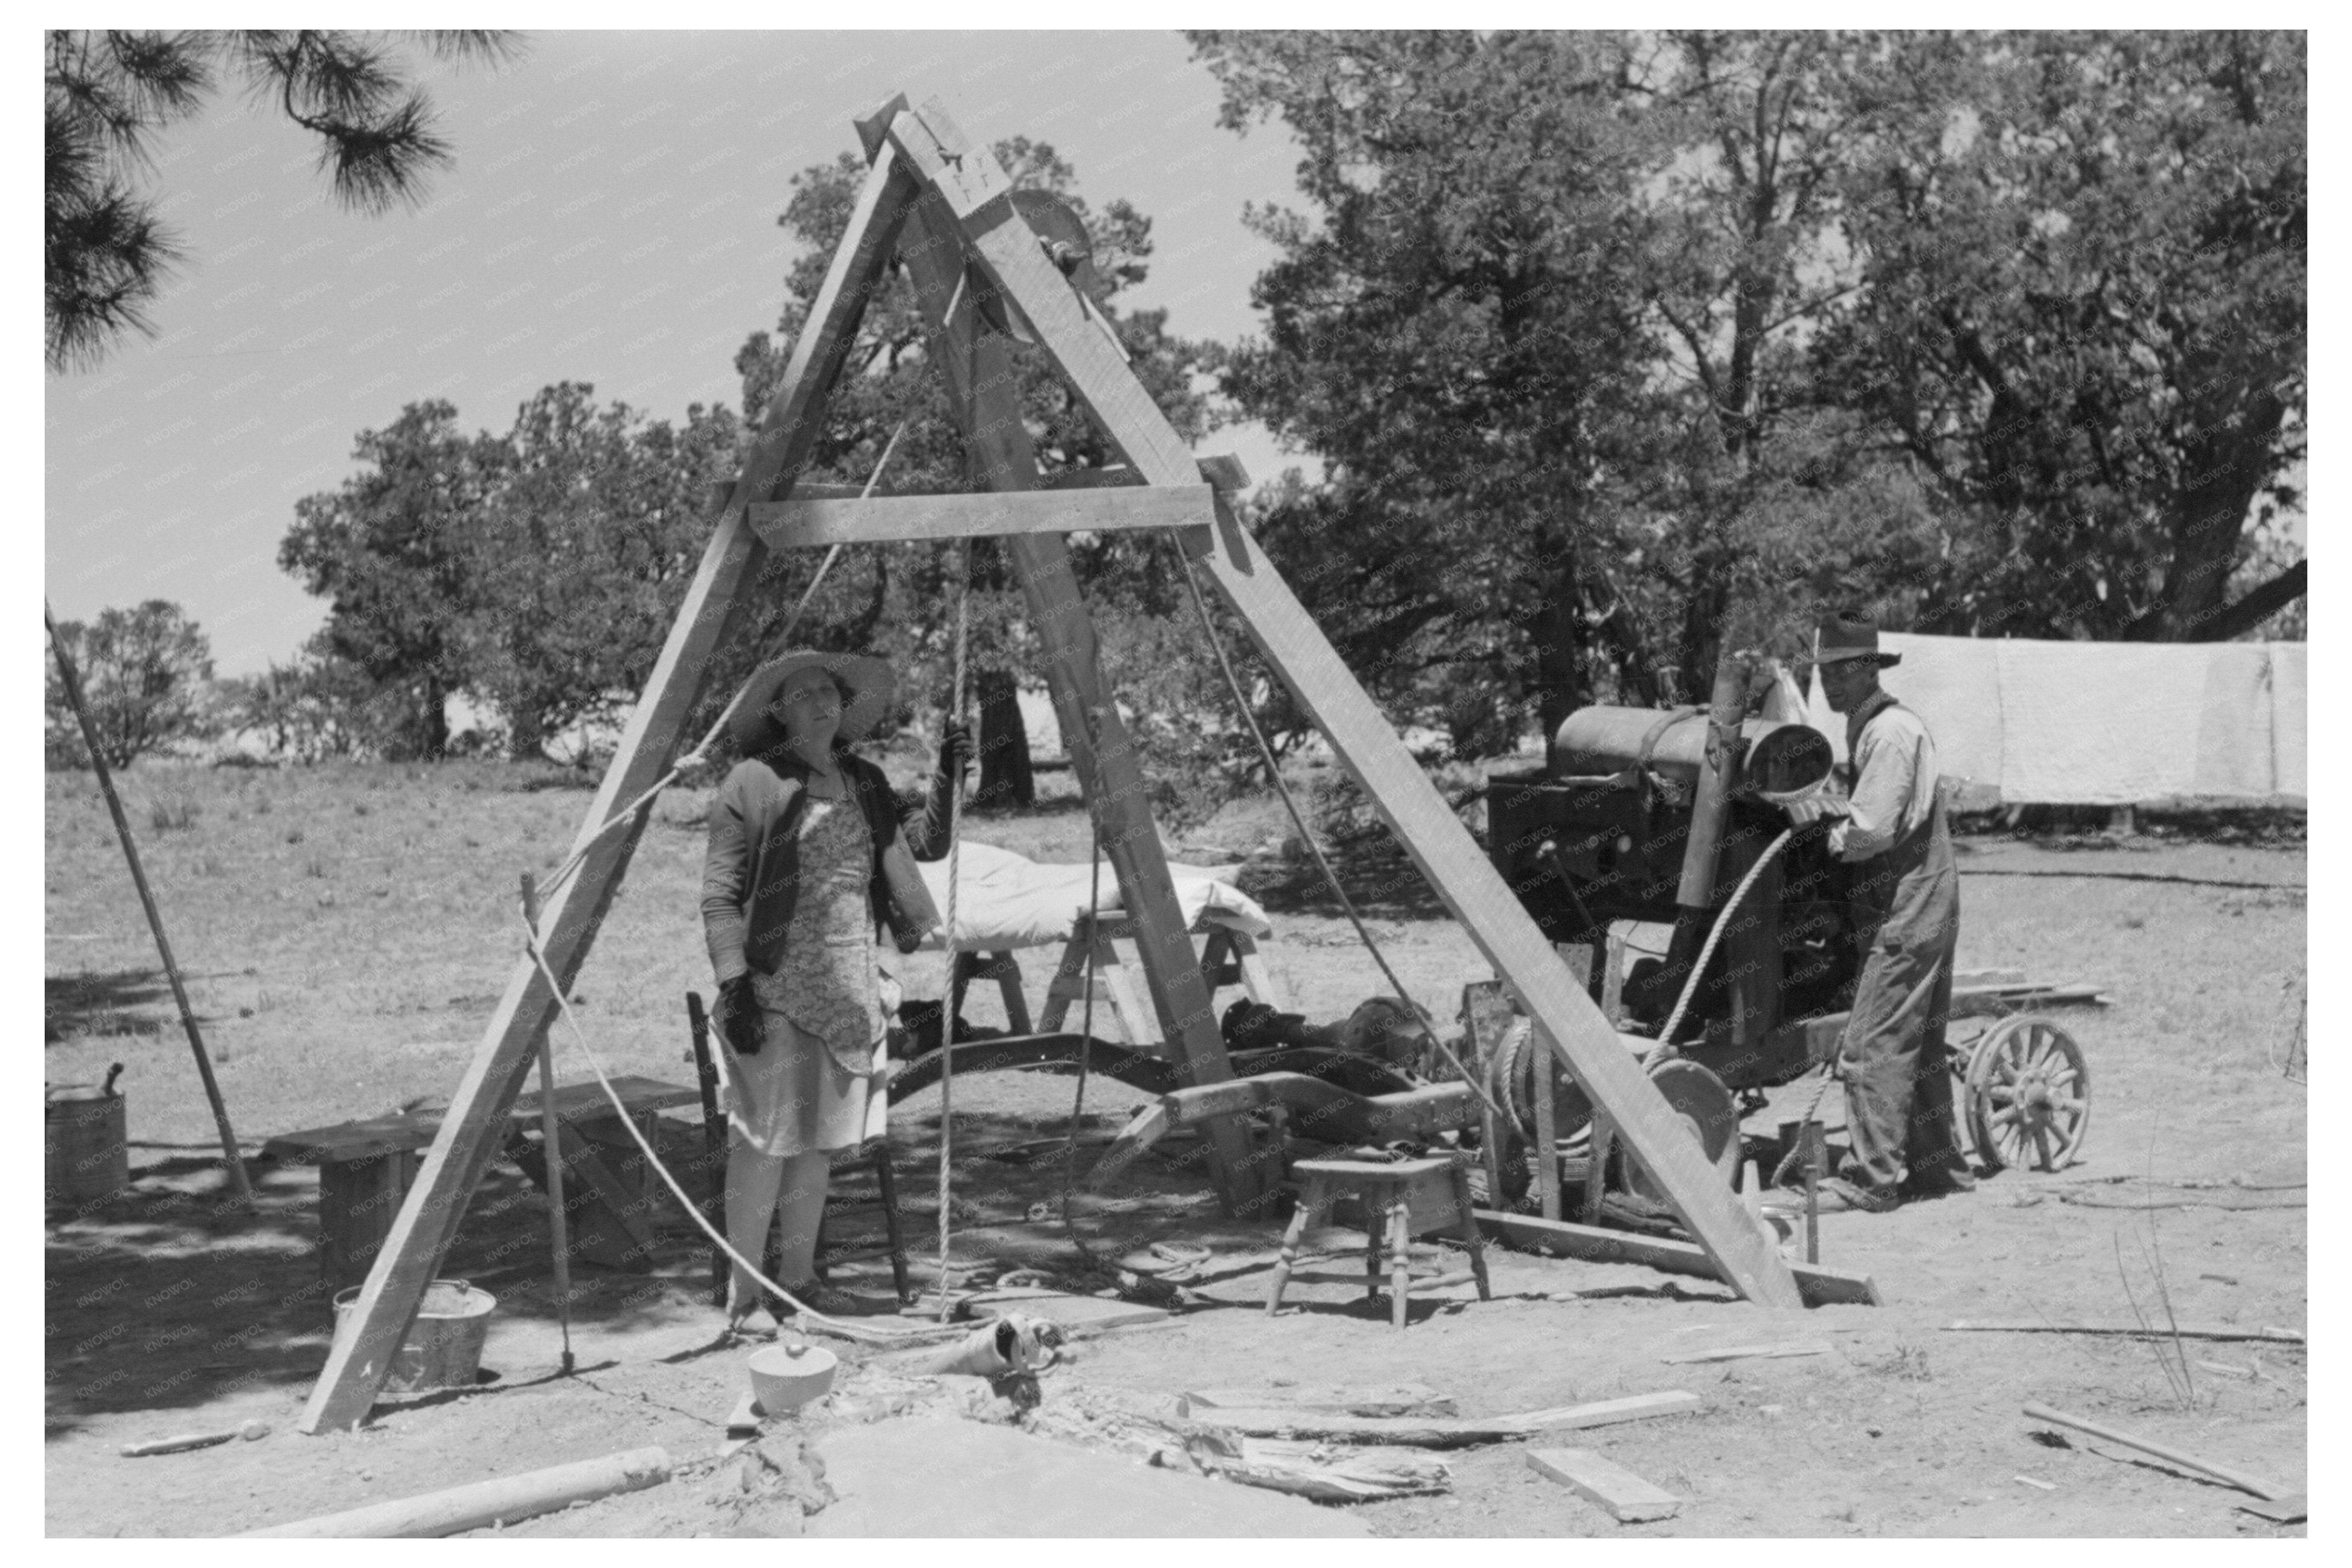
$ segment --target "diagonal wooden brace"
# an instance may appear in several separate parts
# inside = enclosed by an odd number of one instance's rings
[[[740,621],[766,554],[744,519],[744,508],[788,488],[804,465],[866,304],[891,253],[915,187],[893,157],[877,158],[857,198],[849,224],[740,476],[718,512],[718,524],[644,694],[633,712],[575,844],[586,851],[575,876],[548,900],[540,930],[547,966],[568,989],[583,965],[649,815],[649,803],[613,831],[601,831],[623,808],[650,789],[666,770],[702,687],[714,652]],[[527,958],[518,965],[342,1333],[339,1334],[298,1425],[306,1433],[347,1429],[365,1417],[470,1198],[497,1148],[505,1121],[555,1010],[555,999],[536,965]]]

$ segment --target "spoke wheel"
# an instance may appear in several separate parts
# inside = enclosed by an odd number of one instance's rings
[[[1979,1161],[1990,1171],[2029,1164],[2046,1173],[2063,1169],[2077,1155],[2087,1129],[2091,1089],[2086,1063],[2079,1046],[2066,1031],[2046,1017],[2024,1013],[2003,1020],[1984,1033],[1971,1055],[1964,1084],[1969,1129]]]

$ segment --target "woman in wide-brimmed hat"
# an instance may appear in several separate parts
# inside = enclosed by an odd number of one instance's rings
[[[783,1261],[777,1281],[820,1312],[851,1310],[856,1303],[814,1280],[814,1251],[832,1155],[879,1132],[881,1047],[897,988],[880,969],[877,929],[887,925],[900,952],[911,952],[939,920],[901,824],[899,805],[880,768],[847,748],[885,717],[895,697],[894,672],[879,658],[799,650],[770,662],[753,674],[730,724],[743,758],[720,786],[709,808],[702,913],[720,998],[717,1017],[724,1102],[731,1130],[726,1202],[728,1236],[737,1253],[758,1262],[773,1216],[782,1213]],[[970,748],[959,727],[944,747],[920,840],[928,859],[939,852],[946,795]],[[730,1278],[729,1324],[739,1327],[760,1302],[755,1281],[740,1264]]]

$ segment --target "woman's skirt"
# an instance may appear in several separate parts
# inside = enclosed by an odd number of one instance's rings
[[[881,1043],[875,1045],[872,1072],[856,1074],[844,1068],[821,1039],[799,1029],[786,1013],[762,1003],[762,1050],[749,1058],[739,1056],[716,1030],[721,1072],[721,1103],[735,1139],[772,1156],[850,1149],[881,1133],[887,1099],[878,1089],[885,1062]]]

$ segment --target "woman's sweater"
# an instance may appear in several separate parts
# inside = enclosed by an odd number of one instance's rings
[[[753,968],[772,973],[781,956],[780,943],[790,918],[798,873],[796,838],[811,768],[794,754],[782,748],[736,764],[714,796],[709,808],[702,906],[708,946],[716,977],[722,985]],[[875,850],[870,892],[876,923],[888,925],[901,952],[911,952],[940,919],[914,863],[917,856],[900,824],[901,808],[878,767],[845,750],[835,754],[844,778],[866,816]],[[942,774],[918,823],[924,859],[936,858],[944,849],[947,824]]]

